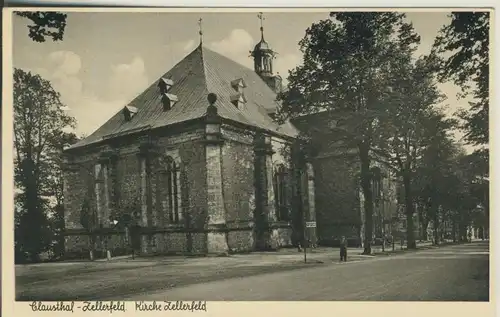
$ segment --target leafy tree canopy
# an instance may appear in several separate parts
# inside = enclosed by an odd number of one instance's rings
[[[471,145],[482,146],[487,145],[489,141],[488,115],[489,111],[489,42],[490,16],[489,12],[453,12],[450,16],[451,22],[442,28],[434,44],[434,50],[441,58],[441,81],[451,80],[463,89],[464,94],[472,93],[474,99],[470,104],[470,109],[460,111],[459,115],[465,122],[463,127],[466,132],[466,139]]]
[[[51,12],[29,11],[22,11],[20,12],[15,12],[16,15],[29,19],[31,23],[28,27],[29,32],[28,36],[34,41],[39,42],[45,42],[46,38],[50,38],[54,41],[59,41],[63,39],[66,23],[67,15],[59,12]]]
[[[50,82],[37,75],[18,69],[14,69],[14,102],[13,106],[14,114],[14,167],[15,185],[22,192],[15,197],[18,207],[16,229],[16,254],[26,253],[33,261],[37,260],[39,254],[50,246],[50,228],[48,217],[51,205],[49,198],[53,197],[60,187],[52,185],[61,184],[58,166],[54,164],[59,152],[58,146],[65,129],[74,127],[75,123],[74,119],[66,114],[58,92],[54,90]],[[59,190],[60,197],[63,190]]]

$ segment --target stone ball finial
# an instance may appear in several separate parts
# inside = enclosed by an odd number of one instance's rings
[[[214,93],[209,93],[207,97],[208,102],[212,105],[217,101],[217,95]]]

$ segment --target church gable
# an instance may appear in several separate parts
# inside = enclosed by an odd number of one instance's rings
[[[130,102],[126,107],[133,107],[137,109],[133,120],[127,120],[121,110],[89,136],[71,147],[75,148],[99,142],[104,139],[126,134],[133,133],[138,130],[155,128],[187,121],[203,117],[206,110],[206,97],[207,93],[203,63],[200,50],[196,49],[177,64],[170,70],[153,83],[144,91]]]
[[[288,129],[281,129],[270,116],[278,107],[275,93],[256,72],[200,45],[170,70],[151,85],[124,108],[88,137],[71,147],[74,148],[84,146],[117,136],[133,133],[139,130],[156,128],[189,121],[205,116],[207,106],[206,95],[210,92],[216,93],[218,97],[217,105],[219,114],[222,118],[291,137],[296,135]]]

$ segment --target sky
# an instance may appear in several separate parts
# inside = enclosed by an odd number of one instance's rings
[[[38,43],[29,39],[27,25],[29,21],[17,16],[13,17],[13,66],[24,70],[34,72],[51,81],[54,87],[61,95],[61,100],[67,105],[69,114],[77,119],[77,134],[90,134],[195,48],[200,42],[198,20],[202,18],[203,40],[204,45],[248,67],[254,67],[249,52],[260,39],[260,22],[255,11],[234,13],[196,12],[142,12],[69,12],[63,41]],[[264,12],[264,29],[266,41],[279,53],[273,67],[285,80],[289,70],[300,64],[302,57],[298,44],[305,34],[305,30],[313,23],[329,17],[327,12]],[[439,29],[449,21],[447,12],[412,12],[407,13],[408,20],[412,22],[416,31],[422,38],[417,54],[425,54],[429,52]],[[441,91],[446,94],[450,114],[467,103],[456,98],[459,89],[451,83],[440,84]]]

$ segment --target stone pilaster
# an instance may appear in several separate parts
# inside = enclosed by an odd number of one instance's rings
[[[157,200],[158,195],[157,191],[159,190],[158,177],[159,176],[155,173],[150,175],[150,198],[151,206],[150,204],[151,212],[151,225],[154,227],[158,227],[160,224],[160,211],[158,207]]]
[[[307,209],[308,211],[306,221],[316,222],[315,196],[315,192],[314,173],[313,167],[311,163],[306,163],[307,171],[306,175],[307,181],[307,192],[305,193],[307,196],[308,207]],[[308,233],[311,244],[315,246],[317,243],[317,228],[308,228]]]
[[[112,213],[112,209],[111,192],[113,189],[113,181],[111,175],[112,165],[117,158],[116,154],[110,151],[103,151],[98,160],[102,175],[102,183],[100,183],[102,187],[103,191],[99,190],[100,194],[102,191],[102,203],[100,204],[102,208],[101,213],[102,218],[101,222],[104,227],[108,227],[111,225],[110,220]]]
[[[207,180],[208,202],[209,215],[210,219],[209,224],[221,224],[225,223],[225,216],[223,202],[221,180],[221,154],[219,145],[207,144],[206,147]]]
[[[94,189],[96,208],[97,219],[97,223],[102,224],[103,219],[102,215],[103,205],[103,199],[102,195],[103,179],[101,178],[102,170],[102,165],[98,163],[94,165],[94,176],[95,184]]]
[[[151,171],[152,173],[151,164],[157,156],[157,150],[155,146],[147,140],[139,145],[139,151],[138,156],[140,167],[140,202],[141,210],[139,223],[142,228],[148,228],[152,226],[153,217],[152,216],[152,193]],[[145,234],[141,234],[141,252],[145,253],[149,252],[151,248],[150,243],[151,242]]]
[[[215,105],[217,98],[215,94],[209,94],[208,99],[210,104],[207,109],[205,132],[205,146],[206,156],[207,178],[207,211],[208,221],[207,225],[209,230],[212,228],[224,228],[226,224],[226,216],[223,196],[222,179],[222,148],[223,140],[220,129],[221,123],[221,119],[218,115]],[[225,232],[207,232],[207,252],[210,254],[220,254],[228,252],[228,248],[226,236]]]
[[[272,152],[271,138],[263,134],[256,134],[254,141],[255,163],[255,196],[256,208],[255,212],[256,236],[256,249],[262,249],[277,248],[276,244],[278,239],[277,232],[274,234],[269,228],[272,223],[276,220],[274,197],[272,158],[273,150]]]
[[[75,190],[75,187],[79,184],[75,184],[75,177],[78,178],[79,169],[77,165],[73,163],[68,155],[63,155],[63,164],[62,168],[63,176],[63,183],[64,205],[64,220],[66,229],[70,229],[83,228],[80,222],[80,211],[77,206],[81,206],[81,198],[79,195],[82,191]]]
[[[108,180],[109,182],[109,167],[106,163],[102,165],[103,171],[103,187],[104,191],[103,196],[103,214],[102,212],[103,219],[102,224],[106,227],[110,226],[110,214],[111,216],[110,207],[110,202],[109,185]]]
[[[292,146],[292,180],[294,196],[293,201],[293,218],[292,218],[294,233],[296,241],[304,246],[304,239],[310,240],[312,244],[316,244],[316,228],[306,228],[306,222],[316,220],[316,215],[314,191],[314,173],[310,161],[312,156],[309,143],[302,139],[297,139]]]
[[[177,205],[179,206],[180,210],[179,214],[178,215],[179,219],[179,223],[182,223],[184,215],[183,214],[184,212],[182,195],[181,168],[181,166],[180,165],[176,166],[177,169],[175,173],[176,173],[176,187],[175,187],[178,192],[176,193],[177,195]]]
[[[147,158],[143,155],[139,156],[140,174],[140,204],[141,208],[140,219],[140,225],[145,228],[148,224],[147,205],[147,173],[146,169],[147,163]]]
[[[274,179],[274,175],[273,160],[272,156],[274,153],[272,150],[272,146],[270,143],[266,155],[266,166],[267,200],[267,204],[268,220],[270,224],[276,223],[277,219],[276,200],[275,186],[273,185]],[[270,238],[269,245],[271,249],[275,249],[280,247],[280,243],[279,230],[276,228],[272,228],[270,234]]]

